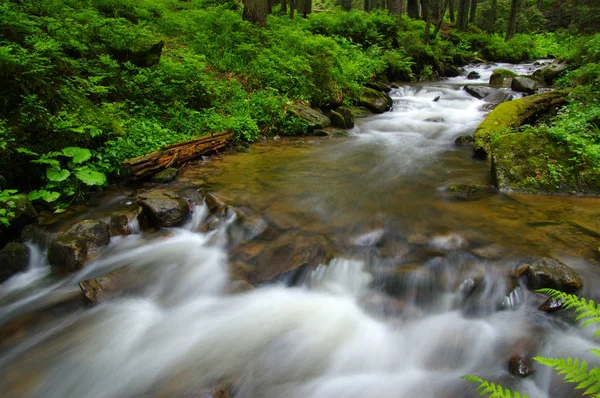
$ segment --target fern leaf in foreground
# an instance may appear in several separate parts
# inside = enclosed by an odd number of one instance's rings
[[[600,323],[600,304],[595,303],[594,300],[587,300],[584,298],[580,298],[575,295],[562,292],[552,289],[540,289],[539,292],[546,294],[557,300],[561,301],[565,309],[573,308],[577,316],[576,320],[586,319],[581,326],[582,327],[595,323]],[[594,338],[600,333],[600,329],[594,334]]]
[[[479,385],[477,389],[480,396],[486,395],[487,394],[489,398],[530,398],[527,396],[521,395],[517,392],[512,392],[508,389],[482,379],[476,376],[470,375],[465,375],[460,378]]]
[[[600,394],[600,369],[595,367],[588,371],[586,360],[579,363],[579,359],[548,358],[536,356],[533,359],[542,364],[553,368],[558,371],[558,375],[563,374],[565,381],[572,383],[577,383],[576,389],[585,389],[583,395],[593,395],[599,398]],[[598,355],[598,350],[593,351]]]

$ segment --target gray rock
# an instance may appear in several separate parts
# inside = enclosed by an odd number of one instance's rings
[[[168,168],[166,169],[161,171],[157,173],[152,177],[152,181],[158,183],[167,183],[173,180],[177,175],[178,170],[175,168]]]
[[[494,89],[492,88],[487,87],[483,86],[465,85],[462,89],[474,97],[480,99],[482,99],[493,92],[494,92]]]
[[[382,82],[367,82],[366,85],[369,88],[379,91],[383,92],[388,93],[391,91],[391,86]]]
[[[27,268],[29,260],[29,249],[25,244],[14,242],[12,242],[5,245],[0,251],[0,283],[2,283],[14,275],[18,273],[24,272]]]
[[[295,102],[290,109],[297,117],[305,121],[309,124],[308,128],[310,132],[311,131],[317,129],[321,129],[327,127],[331,125],[330,119],[326,116],[319,110],[314,109],[306,105],[299,102]]]
[[[467,76],[467,79],[471,80],[475,80],[480,78],[480,74],[479,73],[475,71],[471,71]]]
[[[162,227],[170,227],[177,226],[183,223],[190,210],[188,203],[174,192],[169,190],[159,189],[144,193],[139,196],[137,201],[144,209],[148,216],[148,220],[151,225]]]
[[[349,107],[345,106],[341,106],[336,109],[336,113],[337,111],[344,119],[345,124],[345,128],[353,128],[354,126],[354,117],[352,111]]]
[[[533,74],[533,76],[541,80],[547,84],[551,85],[555,79],[562,75],[568,68],[568,64],[561,62],[555,62],[535,71]]]
[[[392,99],[387,94],[368,88],[363,88],[360,93],[359,104],[371,110],[376,113],[382,113],[388,111],[392,107],[393,103]]]
[[[99,253],[102,248],[109,244],[110,238],[109,226],[103,222],[95,220],[85,220],[76,224],[66,232],[58,236],[50,245],[48,251],[48,260],[50,265],[57,270],[65,272],[74,272],[79,270],[83,267],[85,263]]]
[[[494,90],[494,91],[485,96],[483,99],[486,102],[494,104],[499,104],[503,102],[513,100],[514,96],[511,92],[504,90]]]
[[[560,261],[553,258],[540,258],[531,264],[526,273],[528,280],[528,289],[535,290],[545,288],[550,288],[569,293],[577,293],[582,287],[582,280],[577,272]]]
[[[534,94],[538,88],[538,84],[535,80],[528,77],[521,76],[517,76],[512,79],[511,85],[511,89],[518,92],[523,92],[529,94]]]

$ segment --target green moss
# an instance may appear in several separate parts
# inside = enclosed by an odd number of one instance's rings
[[[490,152],[490,140],[492,135],[508,131],[509,129],[521,126],[531,118],[562,104],[566,101],[568,92],[563,90],[541,93],[502,103],[489,113],[486,118],[477,128],[474,133],[474,146],[475,154],[477,158],[485,159]]]
[[[597,193],[600,188],[600,173],[581,160],[565,146],[558,143],[551,138],[544,129],[529,128],[524,131],[520,131],[504,134],[497,134],[493,136],[490,145],[493,154],[492,165],[492,174],[498,188],[502,190],[512,190],[533,193],[539,192],[556,193]]]

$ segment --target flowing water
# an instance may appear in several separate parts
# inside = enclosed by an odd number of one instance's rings
[[[586,198],[492,194],[469,198],[451,196],[445,188],[454,183],[490,184],[488,165],[471,159],[471,149],[454,146],[455,137],[472,132],[485,115],[484,104],[460,90],[464,77],[433,83],[408,85],[392,91],[393,111],[359,120],[350,137],[279,140],[254,145],[248,153],[235,153],[184,169],[172,185],[196,204],[192,217],[183,228],[141,233],[137,224],[130,225],[131,235],[113,238],[108,249],[80,272],[68,277],[53,277],[38,246],[32,246],[31,270],[0,285],[0,397],[205,397],[209,387],[224,382],[236,398],[297,397],[477,397],[474,387],[459,377],[472,373],[536,397],[579,396],[549,370],[539,366],[533,375],[519,380],[508,372],[509,357],[539,355],[584,357],[592,361],[588,348],[598,346],[591,337],[593,330],[571,327],[568,315],[538,312],[540,297],[522,286],[523,281],[511,275],[528,260],[547,255],[561,259],[582,274],[585,296],[596,299],[600,199]],[[84,305],[77,282],[117,271],[138,282],[125,294],[92,307]],[[79,213],[79,218],[93,217],[107,208],[133,206],[130,191],[101,196],[100,205]],[[220,214],[211,213],[195,189],[200,186],[228,205]],[[484,84],[492,70],[474,66],[483,76],[476,84]],[[520,71],[533,67],[503,65]],[[255,289],[240,280],[253,281]]]

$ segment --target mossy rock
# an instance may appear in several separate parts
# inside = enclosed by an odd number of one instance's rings
[[[506,69],[500,68],[493,71],[492,75],[490,77],[489,84],[496,86],[509,87],[511,82],[512,78],[517,76],[516,72]]]
[[[161,227],[173,227],[181,225],[190,211],[188,203],[182,198],[174,192],[169,190],[158,189],[143,194],[138,197],[138,202],[148,214],[148,219],[151,224]]]
[[[152,177],[152,181],[158,183],[167,183],[173,180],[177,176],[178,170],[175,168],[168,168],[166,169],[161,171],[157,173]]]
[[[362,88],[360,92],[359,99],[359,104],[367,108],[376,113],[382,113],[387,111],[393,106],[393,102],[390,96],[385,93],[369,88]]]
[[[343,128],[341,129],[347,128],[346,125],[344,117],[339,113],[333,110],[328,113],[328,117],[329,117],[333,126],[339,128]]]
[[[344,106],[350,111],[353,118],[361,118],[366,117],[372,115],[373,112],[367,108],[362,106]]]
[[[302,103],[298,102],[294,103],[290,109],[298,118],[304,121],[308,124],[308,130],[312,131],[316,129],[321,129],[330,126],[331,122],[329,118],[323,114],[320,110],[314,109]]]
[[[345,128],[353,128],[354,126],[354,116],[352,111],[350,107],[346,106],[341,106],[336,109],[336,111],[344,118]]]
[[[5,245],[5,247],[0,250],[0,283],[2,283],[14,275],[18,273],[26,271],[29,260],[29,249],[25,244],[14,242],[12,242]]]
[[[512,128],[518,127],[526,123],[531,123],[533,118],[537,117],[565,103],[569,91],[560,90],[556,90],[501,103],[495,109],[490,112],[484,120],[477,128],[474,133],[474,157],[480,159],[486,159],[490,151],[490,143],[492,135],[500,133]]]
[[[542,130],[530,128],[524,131],[495,135],[491,142],[492,160],[492,176],[498,189],[505,191],[516,191],[532,193],[542,192],[553,193],[596,193],[600,191],[600,173],[580,162],[571,160],[576,155],[569,151],[567,147],[556,142]]]

